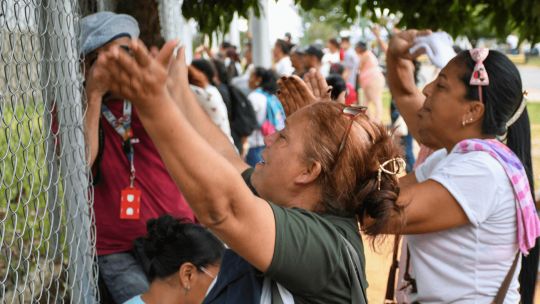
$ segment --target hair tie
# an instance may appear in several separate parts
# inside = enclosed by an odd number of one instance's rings
[[[523,92],[523,97],[520,104],[518,108],[511,117],[506,124],[506,126],[507,128],[514,124],[519,118],[522,114],[526,107],[527,99],[528,92],[526,91]]]
[[[479,96],[480,101],[483,102],[482,91],[481,86],[489,86],[489,78],[483,62],[489,54],[489,49],[485,48],[474,48],[469,51],[471,57],[475,63],[473,71],[469,84],[472,85],[478,86]]]
[[[390,175],[396,175],[401,173],[406,166],[404,159],[400,157],[396,157],[388,160],[383,163],[379,165],[378,172],[378,188],[376,188],[380,191],[382,176],[381,176],[383,172]],[[392,170],[390,170],[385,167],[392,163]]]

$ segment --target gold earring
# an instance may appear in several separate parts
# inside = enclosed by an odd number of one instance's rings
[[[190,290],[190,286],[189,285],[186,287],[184,287],[185,293],[186,296],[187,294]]]

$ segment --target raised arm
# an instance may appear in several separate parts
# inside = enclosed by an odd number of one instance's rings
[[[102,99],[107,90],[108,77],[105,75],[98,80],[95,76],[95,70],[92,66],[86,75],[85,83],[86,105],[86,112],[84,116],[84,128],[85,140],[87,155],[87,162],[89,166],[92,166],[97,156],[99,149],[99,124],[101,112]]]
[[[376,24],[371,29],[372,33],[373,33],[380,48],[382,52],[386,53],[388,49],[388,46],[386,42],[382,40],[382,38],[380,34],[380,26]]]
[[[425,97],[416,86],[414,78],[414,65],[411,59],[420,54],[409,54],[409,49],[413,44],[414,40],[417,35],[424,35],[431,32],[428,31],[406,30],[392,37],[389,44],[386,58],[387,62],[387,82],[392,96],[413,137],[418,140],[417,113],[424,103]]]
[[[266,271],[272,260],[275,241],[275,222],[272,210],[268,203],[252,194],[235,167],[222,155],[216,151],[190,123],[179,106],[171,97],[166,85],[168,77],[166,68],[156,60],[149,56],[147,50],[141,42],[133,41],[130,46],[136,58],[131,57],[116,48],[100,55],[98,62],[99,72],[111,74],[111,90],[131,100],[137,109],[141,120],[156,146],[167,168],[187,199],[200,222],[209,228],[236,252],[261,271]],[[163,49],[170,47],[171,43],[167,43]],[[210,128],[210,135],[215,132]]]
[[[249,167],[241,158],[228,138],[211,120],[198,103],[195,96],[188,83],[188,68],[185,61],[185,50],[182,46],[178,51],[177,55],[169,63],[168,82],[167,86],[171,96],[177,105],[191,125],[219,154],[225,158],[235,167],[238,172],[242,172]],[[163,62],[167,61],[165,57],[170,56],[167,49],[163,49],[157,59]]]

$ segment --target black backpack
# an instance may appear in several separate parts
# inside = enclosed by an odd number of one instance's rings
[[[230,118],[230,122],[231,132],[235,141],[239,138],[249,136],[258,126],[256,115],[251,103],[243,93],[238,89],[232,85],[228,85],[229,90],[231,98]]]

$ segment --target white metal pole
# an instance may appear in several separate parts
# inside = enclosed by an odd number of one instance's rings
[[[253,60],[255,66],[259,66],[267,68],[270,68],[272,63],[271,58],[271,50],[269,34],[268,13],[268,0],[259,0],[260,6],[260,16],[256,17],[252,14],[250,21],[252,36]]]

